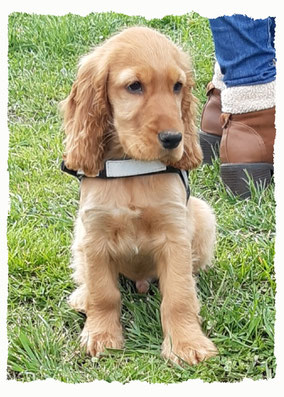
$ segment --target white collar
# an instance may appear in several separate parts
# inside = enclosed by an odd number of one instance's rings
[[[110,178],[132,176],[148,174],[164,171],[167,169],[166,165],[159,161],[145,161],[130,159],[125,160],[109,160],[105,162],[105,167],[106,177],[112,177]]]
[[[187,196],[187,201],[190,195],[190,191],[188,177],[188,171],[183,170],[175,168],[171,166],[167,166],[159,161],[144,161],[129,159],[123,160],[107,160],[104,164],[104,168],[96,175],[93,177],[104,178],[114,178],[138,176],[163,173],[178,173],[181,178],[186,190]],[[80,180],[86,175],[80,170],[78,171],[68,169],[65,165],[64,161],[62,161],[61,166],[61,170],[76,177]]]

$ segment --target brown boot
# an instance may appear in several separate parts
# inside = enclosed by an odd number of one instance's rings
[[[219,156],[219,150],[220,142],[222,134],[222,129],[220,121],[221,111],[221,91],[214,86],[211,81],[207,86],[207,96],[208,98],[203,110],[201,118],[199,135],[200,139],[200,143],[203,153],[203,163],[212,164],[212,160],[215,156]]]
[[[250,196],[250,191],[246,171],[255,183],[259,183],[264,187],[270,183],[273,170],[273,149],[275,137],[275,107],[258,111],[241,114],[227,114],[223,113],[221,116],[221,121],[223,129],[222,141],[220,146],[221,176],[223,181],[231,190],[234,194],[239,195],[243,198]]]

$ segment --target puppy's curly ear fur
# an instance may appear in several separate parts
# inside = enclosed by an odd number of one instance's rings
[[[73,170],[83,170],[86,175],[96,175],[102,167],[102,161],[104,150],[104,134],[109,127],[110,117],[110,111],[107,99],[106,87],[108,75],[108,71],[106,55],[103,47],[99,47],[94,51],[81,59],[76,79],[73,85],[70,94],[60,105],[61,110],[64,115],[64,125],[66,134],[64,160],[67,167]]]
[[[183,52],[181,57],[182,61],[183,61],[181,65],[186,74],[186,84],[185,82],[181,108],[182,114],[182,118],[184,126],[184,152],[182,158],[177,162],[173,166],[180,169],[189,170],[196,168],[201,164],[203,158],[196,127],[196,112],[197,100],[192,93],[192,88],[194,84],[192,73],[189,68],[190,62],[188,56]]]

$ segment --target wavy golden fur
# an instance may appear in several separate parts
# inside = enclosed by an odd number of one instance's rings
[[[163,163],[187,170],[193,169],[200,164],[202,157],[195,127],[195,113],[196,101],[192,93],[193,80],[189,57],[163,35],[151,29],[140,27],[134,27],[125,30],[111,38],[82,59],[70,94],[62,104],[66,136],[65,162],[68,168],[82,171],[91,178],[83,178],[81,185],[80,208],[76,224],[73,251],[74,278],[79,288],[70,296],[70,304],[76,309],[86,312],[87,320],[81,336],[89,354],[98,355],[107,347],[120,348],[124,345],[120,320],[120,293],[118,287],[118,274],[122,274],[134,281],[139,292],[147,292],[149,279],[158,278],[162,297],[161,315],[164,337],[161,354],[175,362],[196,363],[215,354],[216,348],[200,329],[199,306],[196,294],[193,273],[211,262],[215,239],[215,218],[210,207],[203,201],[192,196],[186,205],[186,192],[178,174],[162,174],[105,180],[93,178],[102,167],[104,160],[130,158],[146,161],[159,160]],[[159,138],[162,132],[179,134],[181,141],[176,147],[166,148]]]

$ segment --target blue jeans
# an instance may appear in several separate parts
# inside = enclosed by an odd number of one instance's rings
[[[275,80],[276,72],[275,62],[276,58],[274,42],[275,30],[275,18],[269,17],[265,19],[252,19],[246,16],[236,14],[232,16],[225,16],[214,19],[209,19],[211,29],[215,46],[215,55],[224,76],[224,83],[229,87],[248,85],[263,84]]]

